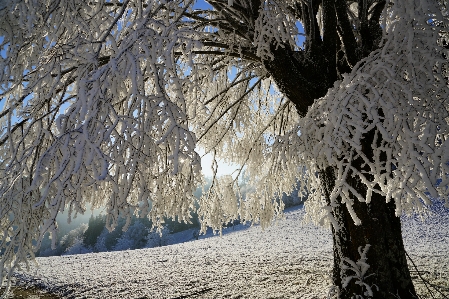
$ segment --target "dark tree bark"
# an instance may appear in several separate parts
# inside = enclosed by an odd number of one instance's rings
[[[262,61],[266,69],[276,83],[281,92],[294,104],[299,115],[304,116],[315,100],[326,95],[327,92],[342,75],[351,71],[356,64],[378,47],[382,32],[379,22],[381,14],[386,4],[385,0],[364,1],[360,0],[349,1],[345,0],[319,0],[321,1],[298,2],[291,9],[304,26],[306,38],[303,51],[294,51],[288,44],[280,45],[272,45],[271,49],[274,59]],[[355,200],[353,207],[362,224],[356,226],[344,202],[333,208],[332,213],[339,226],[339,230],[332,228],[334,250],[333,283],[339,290],[339,299],[356,298],[355,295],[362,295],[366,290],[352,278],[344,288],[347,277],[355,274],[342,266],[345,259],[349,259],[355,262],[360,259],[360,252],[368,243],[367,262],[370,266],[363,280],[374,293],[372,298],[417,298],[407,264],[406,255],[402,239],[400,218],[395,215],[395,204],[391,201],[387,203],[384,196],[374,193],[369,204]],[[227,15],[228,27],[234,29],[244,35],[252,36],[254,25],[238,23],[238,16]],[[332,167],[321,170],[320,176],[330,205],[329,194],[334,187],[335,179]],[[367,158],[373,158],[373,142],[376,131],[372,131],[364,135],[363,144],[363,152]],[[346,182],[360,194],[366,196],[366,188],[359,178],[349,175]],[[359,27],[355,28],[349,17],[348,5],[356,2],[358,6],[357,16]],[[321,37],[316,16],[321,7],[323,26]],[[241,19],[253,20],[257,18],[257,10],[253,9]],[[355,159],[352,166],[363,173],[363,161]],[[253,0],[250,7],[257,7],[261,2]],[[245,15],[244,11],[237,8],[233,10]],[[218,7],[217,1],[210,0],[212,4]],[[221,3],[220,9],[226,9],[225,5]]]
[[[395,215],[395,205],[393,201],[387,203],[385,197],[373,192],[370,204],[360,202],[354,198],[353,210],[362,222],[362,225],[356,225],[344,203],[332,209],[332,214],[338,224],[339,230],[332,227],[334,263],[332,276],[334,285],[338,287],[340,293],[338,298],[347,299],[352,298],[356,294],[363,294],[367,289],[356,283],[357,279],[352,279],[348,285],[344,287],[345,277],[352,276],[355,272],[343,269],[344,259],[349,259],[355,262],[360,259],[360,252],[367,244],[371,245],[367,253],[367,262],[370,266],[363,281],[370,286],[373,293],[373,298],[417,298],[408,267],[402,236],[400,218]],[[325,195],[330,205],[329,195],[334,186],[335,181],[333,168],[329,167],[320,174],[326,191]],[[373,157],[372,142],[375,134],[374,130],[364,135],[363,151],[366,157]],[[346,181],[360,194],[366,198],[366,188],[359,177],[351,177]],[[351,165],[359,170],[364,170],[362,159],[356,159]]]
[[[340,290],[339,298],[344,299],[354,298],[356,294],[361,295],[366,289],[357,284],[353,278],[347,286],[343,287],[345,277],[352,276],[354,272],[346,270],[342,267],[342,263],[345,258],[355,262],[360,259],[359,250],[364,248],[367,243],[371,245],[367,254],[367,262],[370,266],[364,280],[371,288],[374,293],[373,298],[399,298],[404,299],[417,298],[408,267],[402,238],[400,218],[395,215],[395,205],[393,201],[386,203],[386,198],[374,192],[368,205],[355,199],[353,207],[362,224],[356,226],[344,203],[332,209],[333,216],[341,227],[338,231],[332,227],[334,260],[333,271],[333,283]],[[286,95],[292,97],[297,109],[301,109],[311,100],[308,96],[310,91],[319,92],[317,87],[326,82],[326,78],[323,74],[321,82],[310,79],[318,73],[317,68],[310,72],[306,80],[309,84],[298,84],[307,73],[301,71],[301,62],[288,62],[298,56],[281,57],[273,62],[273,68],[269,64],[267,69],[272,70],[271,74],[277,81],[278,85]],[[330,193],[334,186],[335,181],[333,169],[330,167],[321,171],[321,178],[326,190]],[[363,148],[366,157],[373,157],[373,148],[372,144],[375,131],[365,134]],[[351,178],[346,181],[359,193],[366,196],[366,188],[359,178]],[[352,165],[357,169],[362,170],[363,161],[355,160]],[[327,87],[321,90],[323,96],[327,93]],[[298,111],[299,115],[304,115],[307,111]],[[297,94],[302,96],[293,97]]]
[[[334,263],[333,270],[333,282],[340,290],[340,298],[351,298],[356,294],[362,294],[366,289],[356,284],[356,279],[352,279],[348,285],[343,289],[343,279],[356,273],[342,268],[343,259],[348,258],[356,262],[360,257],[359,250],[364,248],[367,243],[371,245],[367,253],[367,262],[370,266],[364,280],[371,288],[374,294],[373,298],[417,298],[408,267],[402,238],[400,218],[395,215],[395,206],[393,201],[386,203],[384,197],[374,193],[370,204],[362,203],[355,201],[354,208],[357,215],[362,221],[361,225],[355,225],[347,209],[343,204],[333,209],[332,213],[341,228],[337,231],[332,226]]]
[[[408,267],[402,238],[400,218],[395,215],[395,205],[393,201],[386,203],[386,198],[374,192],[368,205],[355,199],[353,207],[362,224],[356,226],[344,203],[332,209],[332,213],[339,225],[339,231],[332,227],[334,260],[333,273],[333,283],[339,290],[339,298],[344,299],[355,298],[355,295],[362,295],[367,289],[356,283],[357,279],[351,279],[345,288],[345,277],[353,276],[355,272],[342,268],[344,259],[349,259],[355,262],[360,259],[360,252],[368,243],[367,262],[370,266],[363,281],[370,286],[373,293],[373,298],[417,298]],[[294,52],[287,47],[274,49],[275,60],[263,62],[281,90],[295,105],[300,115],[305,115],[309,106],[317,99],[325,95],[337,78],[338,74],[346,72],[351,69],[353,65],[365,57],[374,49],[381,29],[373,25],[375,20],[364,19],[365,24],[361,28],[362,39],[356,49],[349,48],[356,44],[353,33],[347,31],[348,22],[341,11],[344,3],[337,1],[335,7],[330,6],[332,1],[325,1],[330,10],[334,9],[335,18],[328,16],[327,22],[335,28],[336,16],[340,25],[336,27],[342,39],[335,39],[335,30],[328,30],[328,39],[310,46],[314,51]],[[333,168],[329,167],[321,172],[321,179],[328,193],[333,189],[335,181]],[[375,130],[364,135],[363,150],[365,157],[373,158],[373,143]],[[366,197],[366,188],[359,178],[349,176],[348,183],[360,194]],[[355,159],[352,166],[359,170],[363,170],[363,161]],[[386,1],[380,1],[376,7],[377,11],[383,7]],[[339,47],[340,43],[346,43],[343,55]],[[371,15],[375,18],[379,17],[376,12]],[[341,62],[342,54],[346,61]]]
[[[374,292],[373,298],[417,298],[408,267],[402,238],[400,218],[395,215],[395,205],[393,201],[386,203],[386,198],[374,192],[368,205],[355,199],[353,209],[363,223],[356,226],[344,203],[332,209],[332,213],[340,227],[339,231],[332,228],[334,260],[333,273],[333,282],[340,290],[339,299],[353,298],[354,294],[363,294],[364,289],[353,280],[344,288],[344,278],[355,274],[350,271],[345,271],[342,267],[342,263],[345,258],[355,261],[360,260],[359,248],[363,249],[367,243],[371,245],[367,254],[367,262],[370,266],[365,281]],[[288,83],[299,82],[299,77],[303,76],[299,71],[295,74],[292,70],[292,63],[288,69],[288,59],[292,59],[294,55],[287,59],[283,56],[276,70],[271,73],[278,81],[283,79],[284,75],[274,76],[278,74],[288,74],[288,80],[277,83],[287,96],[301,94],[294,102],[297,108],[301,108],[308,100],[306,91],[308,86],[293,86]],[[321,177],[326,190],[332,191],[335,181],[332,168],[330,168],[322,170]],[[373,157],[372,141],[374,136],[374,132],[364,135],[364,152],[367,157]],[[348,179],[347,182],[360,194],[366,196],[365,186],[358,177]],[[363,162],[355,159],[353,166],[360,170]],[[285,63],[284,72],[279,68]],[[315,87],[324,81],[318,82]],[[305,112],[299,112],[302,116]],[[327,89],[322,93],[325,95]]]

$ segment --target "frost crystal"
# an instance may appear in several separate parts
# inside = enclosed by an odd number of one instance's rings
[[[232,177],[218,177],[215,162],[212,188],[200,201],[199,215],[204,225],[220,231],[223,223],[236,218],[262,223],[263,228],[282,216],[283,204],[279,199],[283,193],[291,193],[301,180],[300,195],[310,194],[306,206],[309,217],[318,223],[335,222],[329,215],[333,206],[344,202],[356,223],[362,222],[351,208],[354,200],[369,202],[373,191],[395,201],[397,214],[423,208],[429,202],[427,194],[447,202],[449,178],[449,154],[446,70],[447,10],[435,1],[419,0],[389,1],[382,16],[383,37],[381,47],[360,62],[322,98],[315,101],[305,117],[300,118],[293,103],[282,94],[269,76],[265,62],[272,61],[274,50],[280,47],[298,50],[297,18],[290,8],[299,1],[260,1],[260,7],[252,7],[253,1],[211,1],[214,10],[195,10],[193,1],[134,1],[29,1],[11,0],[0,6],[0,225],[0,282],[5,281],[20,264],[32,260],[45,232],[57,233],[56,216],[68,210],[69,221],[89,205],[93,208],[107,207],[107,229],[114,230],[120,216],[130,220],[133,213],[150,218],[155,227],[161,228],[165,217],[173,217],[187,221],[195,205],[193,193],[202,180],[199,149],[240,166]],[[337,170],[335,188],[330,191],[331,204],[326,204],[320,174],[328,165]],[[362,147],[364,134],[375,131],[373,160],[364,157]],[[369,195],[365,199],[347,184],[347,178],[360,177]],[[255,188],[243,195],[238,181],[244,171]],[[352,167],[351,160],[363,159],[368,170],[363,173]],[[239,20],[230,26],[231,30],[225,20]]]
[[[447,24],[447,16],[442,14],[439,7],[428,1],[394,1],[386,11],[384,36],[382,46],[356,65],[351,73],[344,76],[344,80],[337,82],[324,98],[317,100],[304,118],[299,120],[300,140],[299,150],[304,163],[310,171],[310,190],[320,190],[320,180],[313,175],[314,171],[331,166],[337,168],[335,187],[330,193],[331,205],[337,205],[336,197],[341,197],[356,224],[360,224],[360,220],[351,208],[355,196],[360,202],[369,203],[373,192],[379,193],[396,204],[396,215],[422,209],[431,203],[428,197],[440,198],[448,204],[449,164],[448,116],[447,103],[448,91],[442,42],[447,37],[443,31]],[[317,221],[323,217],[329,217],[330,213],[325,210],[316,215],[323,203],[320,192],[315,192],[305,205]],[[364,135],[375,130],[375,137],[372,146],[374,150],[374,161],[367,158],[363,152],[362,143]],[[348,176],[361,178],[367,190],[366,198],[362,196],[347,183]],[[369,170],[362,172],[353,167],[352,161],[360,157]]]
[[[362,251],[360,246],[358,250],[360,255],[360,259],[356,262],[353,261],[347,258],[343,259],[342,262],[341,268],[346,271],[353,271],[352,275],[344,275],[344,280],[342,284],[343,288],[347,287],[351,280],[356,280],[354,284],[360,285],[362,290],[364,290],[363,294],[359,295],[354,299],[372,298],[373,296],[372,286],[368,285],[365,281],[366,278],[374,274],[366,275],[366,273],[370,266],[367,263],[367,259],[366,255],[371,245],[367,243]]]

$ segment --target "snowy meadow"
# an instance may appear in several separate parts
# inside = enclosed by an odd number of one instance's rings
[[[15,284],[24,287],[37,287],[65,298],[229,298],[325,298],[331,284],[330,271],[332,267],[332,239],[329,229],[308,224],[303,221],[305,211],[301,206],[285,211],[285,218],[264,231],[258,226],[249,227],[242,224],[234,228],[225,228],[223,236],[213,236],[193,241],[161,247],[146,249],[38,258],[39,267],[31,267],[29,271],[24,271],[17,274]],[[411,217],[404,218],[403,225],[404,240],[407,252],[411,256],[419,271],[409,264],[418,292],[422,298],[447,298],[449,294],[449,212],[441,208],[434,210],[427,218]],[[427,280],[427,285],[419,276]]]

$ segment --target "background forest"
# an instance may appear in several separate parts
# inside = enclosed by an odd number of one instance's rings
[[[56,248],[52,249],[51,246],[52,241],[48,232],[35,256],[40,257],[80,254],[95,252],[117,251],[157,247],[180,243],[200,238],[200,219],[196,212],[191,213],[191,223],[180,222],[166,217],[164,227],[160,233],[153,228],[153,223],[146,217],[140,218],[135,215],[131,218],[128,228],[125,232],[126,219],[120,218],[117,227],[110,233],[106,227],[106,216],[104,212],[100,210],[90,211],[71,220],[71,224],[67,223],[67,217],[64,213],[57,218],[59,232],[56,244]],[[290,195],[283,194],[281,198],[286,208],[299,205],[304,202],[305,198],[298,196],[298,189]],[[207,177],[204,187],[197,189],[194,195],[198,199],[209,190],[212,180]],[[241,183],[242,196],[246,196],[246,192],[250,191],[254,186],[248,185],[248,181],[243,179]],[[229,224],[222,224],[228,227],[240,224],[239,219]],[[211,229],[207,234],[213,234]]]

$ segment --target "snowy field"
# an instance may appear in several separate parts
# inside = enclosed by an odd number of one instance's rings
[[[332,262],[332,244],[329,230],[302,223],[304,211],[301,207],[286,211],[286,219],[263,231],[257,226],[234,231],[229,227],[223,237],[212,237],[190,242],[149,249],[43,258],[37,258],[41,268],[35,268],[17,275],[17,284],[40,287],[57,294],[62,298],[168,298],[172,299],[195,298],[325,298],[330,284],[330,273]],[[424,277],[432,282],[449,287],[449,217],[446,212],[443,217],[429,217],[423,222],[417,219],[405,219],[403,227],[406,247]],[[428,297],[423,284],[417,279],[416,284],[424,299]],[[418,277],[416,272],[412,272],[414,279]]]

